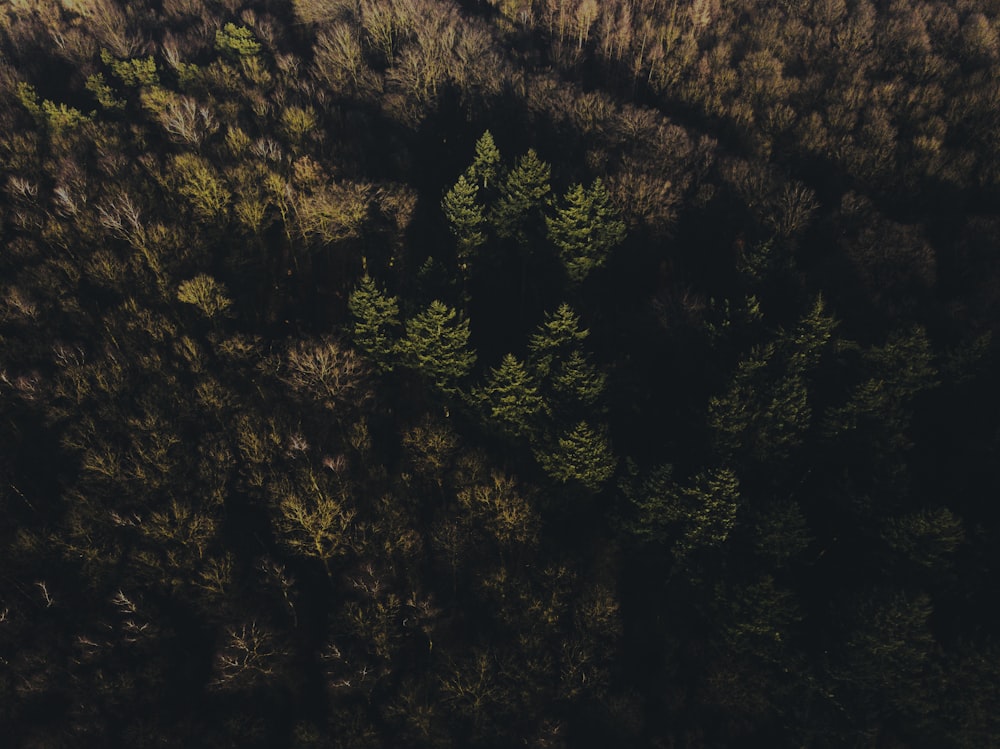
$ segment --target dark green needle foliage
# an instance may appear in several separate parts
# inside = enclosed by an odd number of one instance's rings
[[[467,172],[469,181],[481,188],[486,189],[494,188],[500,175],[501,154],[495,144],[492,134],[488,130],[476,141],[474,159]]]
[[[414,370],[440,390],[448,392],[453,391],[458,382],[470,373],[476,359],[476,353],[469,347],[470,331],[469,321],[461,317],[456,310],[435,299],[425,310],[406,321],[406,333],[399,345],[400,361],[406,366]]]
[[[551,203],[551,166],[540,159],[534,149],[530,149],[517,162],[504,179],[500,186],[499,195],[490,215],[490,220],[498,236],[502,238],[509,238],[517,236],[523,239],[539,229],[542,215]]]
[[[581,421],[570,429],[556,438],[555,443],[548,449],[541,449],[538,454],[538,460],[550,477],[559,484],[578,485],[591,492],[599,491],[614,473],[617,461],[611,450],[606,437],[585,422]]]
[[[528,343],[528,361],[557,420],[571,420],[583,414],[600,412],[599,400],[606,386],[607,378],[591,361],[583,345],[589,335],[589,330],[581,328],[580,319],[568,304],[563,303],[552,313],[545,316],[545,320],[530,337]]]
[[[395,364],[395,356],[399,340],[400,330],[398,302],[395,297],[388,297],[379,289],[372,278],[366,274],[351,295],[348,304],[350,312],[354,320],[352,328],[353,339],[356,346],[368,355],[377,366],[384,371],[391,371]]]
[[[580,318],[567,303],[561,303],[553,313],[548,314],[536,333],[529,338],[529,349],[532,361],[539,374],[544,377],[549,376],[568,355],[587,339],[590,330],[580,328]]]
[[[474,183],[470,183],[463,174],[445,196],[442,202],[442,209],[457,243],[457,253],[460,269],[463,273],[467,273],[469,265],[473,261],[475,253],[486,240],[483,230],[485,222],[482,208],[477,201],[478,189]]]
[[[553,215],[546,217],[549,239],[555,247],[571,282],[580,283],[591,273],[605,265],[610,252],[624,241],[626,233],[625,224],[620,220],[611,204],[610,195],[601,180],[597,178],[588,189],[579,184],[571,187],[556,207]]]
[[[486,418],[492,423],[496,424],[506,433],[514,437],[528,437],[534,434],[537,428],[537,418],[547,411],[547,405],[540,395],[538,384],[525,364],[511,354],[506,354],[498,366],[490,371],[485,385],[480,395]]]
[[[642,543],[668,546],[679,562],[697,551],[721,546],[727,539],[735,524],[740,496],[738,478],[730,469],[712,469],[694,477],[689,481],[679,485],[673,478],[672,466],[659,466],[640,481],[633,477],[623,484],[624,491],[633,506],[634,518],[629,524],[630,532]]]

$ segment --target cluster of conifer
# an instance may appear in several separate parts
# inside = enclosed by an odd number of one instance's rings
[[[16,747],[477,747],[994,746],[1000,733],[1000,625],[992,591],[1000,566],[1000,402],[994,329],[1000,324],[1000,143],[996,117],[1000,59],[1000,2],[991,1],[541,0],[11,0],[0,7],[0,716],[4,739]]]

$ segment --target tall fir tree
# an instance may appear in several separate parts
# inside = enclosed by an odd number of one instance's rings
[[[470,182],[480,188],[487,189],[493,188],[496,184],[499,174],[501,155],[495,143],[491,132],[487,129],[476,143],[474,160],[467,171]]]
[[[394,368],[399,336],[399,311],[397,298],[386,296],[377,286],[372,278],[366,274],[350,297],[348,305],[353,318],[352,335],[355,345],[369,356],[373,363],[382,371],[390,371]]]
[[[451,232],[456,238],[456,256],[459,273],[463,282],[463,295],[465,303],[469,302],[468,282],[471,276],[477,251],[485,242],[483,209],[477,200],[479,189],[475,183],[469,181],[463,174],[445,196],[442,202],[442,207]]]
[[[623,493],[634,508],[635,516],[626,526],[635,539],[643,543],[669,545],[678,562],[696,551],[720,546],[728,537],[735,524],[739,498],[739,480],[731,469],[711,469],[697,475],[686,484],[679,484],[672,476],[672,466],[663,465],[654,469],[641,480],[634,476],[622,483]]]
[[[456,310],[435,299],[425,310],[406,322],[406,334],[400,345],[402,360],[407,366],[417,371],[441,390],[447,392],[453,391],[456,383],[470,372],[475,363],[476,355],[469,345],[470,333],[469,321],[458,315]]]
[[[535,218],[540,224],[543,211],[547,209],[551,201],[551,166],[540,159],[534,149],[529,149],[505,178],[500,188],[500,195],[490,215],[490,219],[498,235],[502,238],[518,236],[524,237],[532,232]]]
[[[600,432],[591,427],[587,422],[581,421],[555,440],[555,444],[549,449],[538,450],[537,458],[549,477],[558,483],[579,485],[592,492],[598,492],[614,473],[617,462],[606,437]]]
[[[564,303],[548,316],[538,330],[529,340],[529,351],[528,362],[538,380],[542,394],[550,406],[554,417],[571,423],[593,410],[606,386],[606,376],[591,363],[581,344],[589,335],[589,331],[581,328],[579,318],[569,305]]]
[[[480,395],[486,418],[503,432],[513,437],[531,437],[535,430],[535,419],[546,410],[546,405],[539,393],[539,388],[528,368],[512,354],[506,354],[498,367],[491,370],[487,382]]]
[[[536,333],[532,335],[529,341],[529,359],[540,377],[548,377],[557,361],[565,358],[589,336],[589,330],[580,328],[580,318],[567,303],[563,303],[552,313],[548,314]]]
[[[588,189],[579,184],[572,186],[567,192],[553,216],[546,217],[549,239],[555,247],[572,283],[580,283],[593,271],[605,265],[610,252],[625,239],[626,229],[612,205],[610,195],[600,179],[596,179]]]

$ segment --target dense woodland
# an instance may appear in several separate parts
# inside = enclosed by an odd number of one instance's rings
[[[1000,211],[1000,0],[7,0],[0,10],[0,734],[8,747],[547,747],[790,747],[1000,747],[1000,392]]]

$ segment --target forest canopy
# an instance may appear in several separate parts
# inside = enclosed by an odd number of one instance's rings
[[[1000,620],[993,593],[1000,570],[1000,363],[994,334],[1000,331],[1000,3],[995,0],[155,0],[10,0],[0,10],[0,724],[13,747],[687,747],[911,747],[975,749],[1000,745]]]

